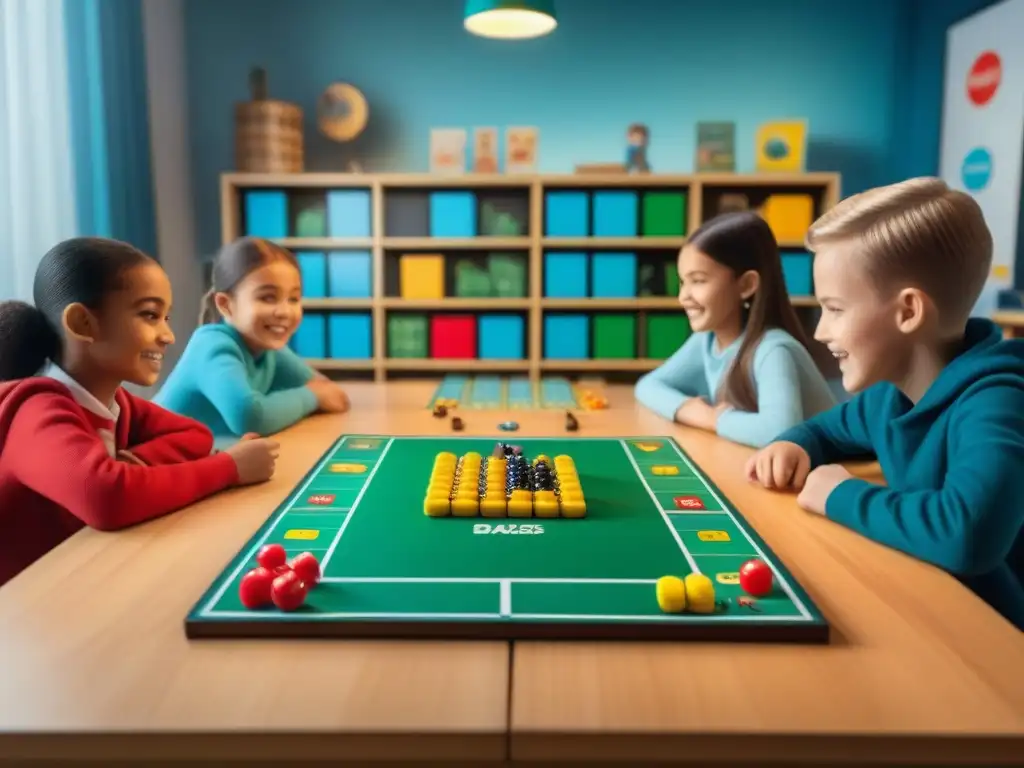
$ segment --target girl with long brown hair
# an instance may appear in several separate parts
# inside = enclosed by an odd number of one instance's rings
[[[673,356],[637,382],[636,397],[643,406],[679,423],[712,431],[732,441],[756,447],[768,444],[777,434],[834,405],[835,397],[808,350],[810,343],[794,311],[785,284],[777,242],[768,224],[754,212],[722,214],[701,225],[690,237],[679,255],[680,302],[686,313],[693,333]]]

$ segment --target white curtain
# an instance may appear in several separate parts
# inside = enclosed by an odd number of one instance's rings
[[[0,0],[0,300],[15,298],[31,301],[34,272],[41,257],[55,242],[74,236],[77,228],[72,147],[70,139],[70,122],[63,0]]]

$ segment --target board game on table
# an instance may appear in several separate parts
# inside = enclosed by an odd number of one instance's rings
[[[442,504],[439,517],[436,488],[451,486],[451,466],[469,467],[460,498],[474,496],[478,477],[524,459],[488,460],[503,437],[346,435],[338,439],[211,584],[185,619],[187,637],[334,637],[678,639],[736,641],[828,642],[828,623],[807,594],[746,521],[671,437],[524,437],[513,441],[530,467],[539,459],[566,484],[563,507],[540,502],[502,506]],[[308,551],[320,564],[320,579],[295,609],[244,607],[238,588],[244,575],[257,566],[258,552],[273,544],[282,545],[289,559]],[[690,605],[667,607],[658,591],[689,576],[714,590],[713,607],[699,607],[695,589]],[[752,597],[740,582],[741,567],[752,560],[771,569],[770,591]],[[429,488],[434,500],[427,515]]]

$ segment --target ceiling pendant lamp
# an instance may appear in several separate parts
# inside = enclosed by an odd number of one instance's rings
[[[557,26],[553,0],[466,0],[464,19],[464,28],[474,34],[484,37],[500,39],[523,39],[539,37],[549,33]]]

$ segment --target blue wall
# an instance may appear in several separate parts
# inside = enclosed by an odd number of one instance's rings
[[[558,0],[560,27],[552,36],[533,41],[502,43],[471,37],[461,27],[462,0],[311,1],[249,0],[186,0],[186,24],[193,172],[200,257],[208,255],[219,245],[219,173],[233,169],[233,104],[247,99],[247,73],[253,65],[267,68],[271,95],[301,104],[307,119],[307,170],[342,169],[350,147],[332,144],[314,130],[315,101],[323,88],[336,79],[351,81],[363,90],[370,104],[371,126],[353,147],[369,170],[427,170],[430,127],[527,124],[540,129],[539,167],[544,172],[571,172],[575,163],[617,161],[623,157],[625,126],[634,120],[648,123],[653,135],[649,158],[656,172],[688,172],[693,166],[696,121],[728,118],[737,122],[737,169],[752,170],[754,130],[764,120],[797,116],[810,119],[809,169],[841,171],[844,194],[937,169],[944,33],[947,24],[991,2],[972,0],[863,0],[849,4],[831,0],[722,0],[716,3],[640,0]]]

